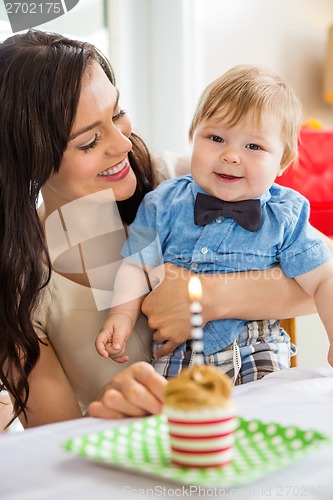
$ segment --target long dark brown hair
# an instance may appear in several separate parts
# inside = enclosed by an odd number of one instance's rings
[[[0,44],[0,390],[6,389],[14,400],[14,415],[25,414],[29,393],[28,378],[40,355],[40,342],[32,325],[32,315],[37,305],[40,292],[50,279],[51,267],[42,227],[37,212],[38,199],[41,188],[52,174],[58,172],[74,121],[85,71],[94,62],[98,62],[113,85],[115,81],[112,69],[107,59],[91,44],[69,39],[59,34],[30,30],[26,33],[12,36]],[[133,133],[130,138],[133,144],[129,157],[132,168],[137,177],[137,187],[133,197],[118,204],[123,223],[132,222],[139,204],[145,193],[153,188],[155,181],[149,153],[143,141]],[[43,254],[49,264],[47,274],[42,264]]]

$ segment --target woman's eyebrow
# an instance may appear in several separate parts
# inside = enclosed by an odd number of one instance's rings
[[[72,133],[69,137],[69,141],[71,141],[73,140],[80,135],[85,133],[91,130],[96,127],[101,125],[102,123],[101,121],[97,121],[77,131]],[[118,105],[119,101],[119,91],[120,90],[116,89],[117,95],[113,110],[114,109],[116,109]]]
[[[85,133],[100,125],[101,125],[102,122],[101,121],[97,121],[77,131],[70,135],[69,140],[70,141],[71,141],[80,135]]]

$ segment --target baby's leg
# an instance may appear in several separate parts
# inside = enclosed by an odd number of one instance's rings
[[[240,334],[237,340],[240,352],[241,362],[241,367],[237,378],[236,385],[242,384],[261,379],[268,374],[278,370],[286,369],[290,367],[290,357],[296,354],[296,347],[290,343],[290,337],[280,326],[278,321],[272,320],[250,321]]]
[[[165,356],[161,358],[157,358],[155,354],[157,350],[163,344],[157,343],[153,343],[153,356],[152,363],[156,372],[168,379],[177,376],[182,370],[190,365],[191,358],[192,356],[191,343],[189,340],[179,345],[170,355]]]
[[[237,377],[240,367],[240,363],[237,359],[237,353],[239,350],[237,345],[238,344],[234,343],[213,354],[205,356],[205,363],[209,365],[213,365],[217,367],[221,372],[229,376],[235,384],[235,377],[237,381]]]

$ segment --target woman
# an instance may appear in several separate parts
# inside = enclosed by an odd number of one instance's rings
[[[0,45],[0,224],[1,228],[0,283],[0,380],[13,399],[15,413],[25,427],[81,417],[88,407],[89,415],[110,418],[160,412],[162,405],[163,379],[156,374],[148,362],[150,336],[143,315],[129,344],[131,364],[128,368],[101,359],[95,351],[94,340],[107,313],[110,275],[104,276],[104,269],[115,273],[119,250],[125,237],[124,227],[132,221],[141,198],[156,185],[155,172],[145,145],[132,131],[128,117],[119,105],[119,95],[109,63],[92,45],[33,30],[27,33],[11,37]],[[205,320],[221,317],[285,317],[313,309],[313,304],[292,280],[274,280],[274,273],[266,273],[258,279],[241,276],[236,281],[204,279]],[[146,299],[143,309],[160,340],[170,339],[167,350],[177,341],[177,334],[188,321],[187,275],[175,273],[174,265],[167,264],[165,281]],[[256,305],[241,300],[243,295],[254,297]],[[120,226],[114,209],[116,201],[122,221]],[[44,203],[37,209],[40,190]],[[231,298],[237,292],[237,308]],[[215,296],[221,297],[220,304],[216,304]],[[279,305],[273,299],[280,296]],[[115,223],[109,227],[109,218]]]

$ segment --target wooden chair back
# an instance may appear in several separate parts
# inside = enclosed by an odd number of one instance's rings
[[[281,326],[289,335],[292,343],[296,345],[297,345],[296,338],[296,318],[289,318],[280,321]],[[291,367],[296,367],[297,365],[297,355],[292,357],[291,358]]]

